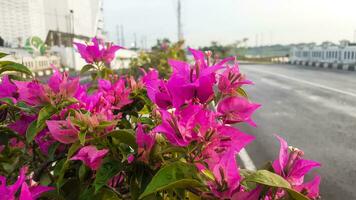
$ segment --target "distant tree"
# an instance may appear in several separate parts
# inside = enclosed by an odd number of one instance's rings
[[[169,58],[170,59],[183,60],[187,60],[185,52],[183,48],[184,41],[180,41],[172,44],[169,39],[165,39],[161,40],[157,40],[157,44],[152,47],[150,52],[140,52],[139,56],[131,61],[130,66],[130,73],[136,77],[140,72],[140,68],[141,68],[147,71],[149,68],[153,68],[157,69],[162,77],[168,77],[171,72],[171,68],[168,63]]]

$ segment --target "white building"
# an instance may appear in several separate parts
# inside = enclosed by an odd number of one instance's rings
[[[320,45],[311,44],[307,45],[293,47],[290,52],[290,62],[293,64],[298,64],[324,67],[342,69],[355,70],[356,62],[356,44],[350,42],[345,40],[342,40],[339,45],[334,44],[329,42],[325,42]]]
[[[103,0],[0,0],[0,35],[5,41],[7,43],[14,47],[17,46],[22,45],[27,38],[31,36],[38,36],[45,41],[49,31],[56,31],[89,37],[98,36],[102,36],[104,23],[103,20],[103,11],[102,6]]]
[[[103,17],[103,0],[43,0],[45,9],[44,17],[46,21],[46,30],[49,31],[49,30],[62,32],[67,33],[73,33],[76,35],[80,35],[89,37],[98,36],[102,36],[103,28],[104,24]]]
[[[22,45],[29,36],[35,35],[44,38],[46,35],[45,25],[45,21],[42,13],[44,13],[44,7],[43,0],[0,0],[0,36],[4,39],[6,43],[11,44],[14,46]]]

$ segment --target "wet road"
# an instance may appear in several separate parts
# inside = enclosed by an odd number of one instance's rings
[[[262,108],[257,111],[253,117],[259,128],[254,128],[243,125],[242,129],[246,132],[256,136],[256,140],[246,148],[257,167],[262,166],[266,160],[274,160],[278,153],[279,146],[273,134],[278,134],[287,139],[288,143],[303,150],[307,159],[313,159],[322,163],[322,167],[312,172],[312,174],[318,173],[322,176],[321,189],[322,199],[341,200],[356,199],[356,72],[341,71],[291,65],[242,65],[241,69],[256,85],[245,87],[252,101],[262,103]]]

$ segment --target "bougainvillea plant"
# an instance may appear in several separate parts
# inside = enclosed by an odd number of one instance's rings
[[[210,52],[206,53],[189,48],[195,59],[191,62],[168,60],[173,72],[168,79],[162,79],[154,68],[142,72],[142,76],[136,80],[132,77],[120,76],[105,68],[113,60],[115,53],[120,47],[100,41],[94,38],[91,44],[76,44],[77,50],[88,63],[82,70],[96,74],[90,83],[82,83],[81,77],[70,77],[66,72],[62,73],[54,67],[54,73],[45,84],[34,78],[30,80],[22,80],[14,74],[3,75],[0,87],[0,200],[66,199],[212,199],[254,200],[295,199],[319,199],[319,175],[309,182],[304,182],[304,176],[312,169],[321,165],[317,162],[304,159],[302,151],[296,148],[289,147],[283,138],[276,136],[281,146],[278,158],[260,170],[253,171],[245,169],[236,159],[240,150],[253,141],[255,136],[247,134],[235,127],[236,123],[246,123],[254,127],[256,125],[251,116],[260,105],[250,101],[242,88],[245,84],[252,84],[240,71],[236,60],[232,57],[221,60],[212,60]],[[24,65],[3,60],[0,64],[0,73],[12,71],[33,75]],[[0,54],[3,58],[7,54]]]

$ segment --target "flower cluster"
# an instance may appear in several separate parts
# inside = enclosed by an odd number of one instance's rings
[[[42,186],[37,183],[31,179],[30,180],[30,187],[26,181],[27,177],[26,178],[27,167],[22,167],[18,178],[14,184],[7,186],[6,183],[6,177],[2,176],[0,176],[0,200],[11,200],[15,199],[15,194],[19,191],[19,200],[34,200],[40,197],[41,194],[48,191],[54,190],[54,188],[52,187]]]
[[[91,199],[124,199],[128,196],[132,199],[183,199],[187,198],[251,200],[256,199],[319,199],[319,189],[320,177],[316,176],[311,182],[304,182],[304,176],[312,169],[321,165],[317,162],[303,159],[303,152],[295,148],[289,148],[286,142],[278,136],[281,146],[279,157],[273,163],[261,170],[249,171],[239,165],[236,158],[241,150],[254,140],[254,136],[245,133],[236,127],[238,123],[244,123],[256,127],[251,115],[261,106],[250,101],[242,87],[253,83],[242,74],[234,57],[230,57],[219,61],[212,60],[210,52],[206,53],[193,49],[189,49],[194,58],[191,63],[175,60],[168,60],[173,72],[168,79],[160,78],[157,69],[143,70],[143,76],[136,80],[132,77],[110,73],[106,67],[114,58],[115,53],[120,47],[102,42],[94,38],[91,44],[75,44],[80,54],[92,68],[94,73],[105,72],[104,76],[95,76],[90,83],[81,83],[79,77],[70,77],[66,72],[62,73],[54,67],[54,73],[45,84],[35,79],[28,81],[13,80],[7,75],[3,77],[0,86],[0,131],[7,140],[0,143],[0,173],[6,176],[0,176],[0,199],[36,199],[42,196],[54,198]],[[13,180],[18,177],[10,173],[20,169],[20,175],[13,185],[7,186],[6,178]]]

